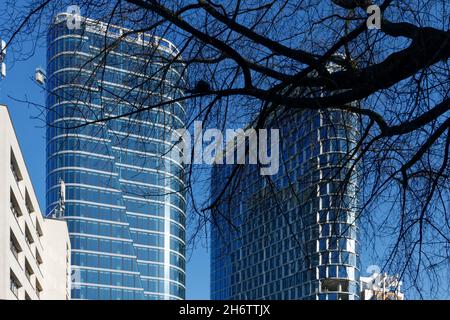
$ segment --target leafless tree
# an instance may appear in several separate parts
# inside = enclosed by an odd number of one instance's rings
[[[263,128],[276,113],[306,110],[326,111],[331,108],[357,114],[361,122],[361,134],[355,150],[356,161],[362,177],[361,190],[360,224],[371,245],[376,241],[385,241],[386,252],[382,254],[385,269],[401,274],[422,295],[424,277],[431,278],[439,290],[448,288],[437,275],[448,274],[450,242],[449,195],[450,102],[449,98],[450,8],[446,0],[386,0],[379,2],[352,0],[281,0],[173,1],[157,0],[79,1],[39,0],[20,5],[8,0],[3,13],[2,33],[11,48],[18,48],[14,59],[25,58],[29,53],[20,52],[20,43],[26,40],[35,40],[44,34],[53,16],[72,4],[80,5],[82,15],[135,29],[122,37],[144,32],[168,38],[179,47],[185,81],[175,83],[186,93],[180,100],[189,108],[188,125],[198,118],[207,126],[223,128],[251,123],[257,128]],[[198,232],[202,232],[211,220],[210,211],[219,200],[195,198],[208,183],[205,174],[199,174],[196,181],[193,168],[188,167],[187,184]],[[376,3],[382,12],[381,29],[368,30],[366,22],[368,17],[366,9]],[[134,113],[139,114],[160,106],[160,102],[147,107],[136,105]],[[327,66],[330,62],[340,67],[339,71],[331,72]],[[94,123],[111,121],[106,113]],[[166,60],[166,67],[180,62],[176,59]],[[105,58],[109,49],[106,45],[100,56]],[[87,121],[83,126],[93,125],[92,121]]]

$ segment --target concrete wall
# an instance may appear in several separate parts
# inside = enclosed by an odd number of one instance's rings
[[[55,221],[43,218],[38,203],[15,133],[6,105],[0,105],[0,299],[66,299],[68,278],[70,274],[70,262],[67,257],[67,247],[69,240],[66,223],[62,221]],[[12,272],[21,285],[16,296],[10,288],[10,278]],[[13,234],[20,251],[16,258],[11,249],[10,242],[11,233]],[[12,153],[15,157],[16,171],[20,172],[21,179],[16,179],[11,168]],[[10,207],[11,194],[16,199],[14,207],[22,214],[17,218]],[[32,243],[26,241],[26,233],[28,233]],[[27,278],[26,264],[31,273]]]
[[[43,299],[48,300],[53,300],[70,299],[70,246],[69,235],[66,222],[61,220],[49,219],[45,219],[46,231],[44,238],[45,239],[46,259],[44,266],[44,274],[49,275],[46,280],[46,287],[44,292]]]

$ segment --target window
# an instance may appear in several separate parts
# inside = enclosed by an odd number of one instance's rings
[[[28,227],[27,225],[25,228],[25,235],[26,243],[27,241],[28,245],[30,245],[35,242],[34,241],[34,240]]]
[[[336,266],[331,265],[333,266],[328,266],[328,277],[331,278],[335,278],[337,277],[337,273]]]
[[[108,288],[99,288],[99,295],[100,299],[105,300],[109,300],[110,298],[110,289]]]
[[[33,213],[35,210],[28,192],[29,191],[25,190],[25,205],[29,214]]]
[[[10,230],[10,247],[11,251],[17,260],[18,260],[19,253],[22,251],[18,242],[16,238],[12,232],[12,230]]]
[[[11,148],[10,158],[11,162],[10,161],[11,170],[14,176],[17,183],[23,180],[22,174],[21,173],[15,156]]]
[[[42,288],[42,287],[37,279],[36,280],[36,293],[39,299],[40,299],[40,295],[43,289]]]
[[[96,287],[90,286],[88,287],[87,288],[87,299],[97,299],[98,297],[98,288]]]
[[[38,264],[39,267],[43,262],[42,258],[37,248],[36,249],[36,255],[35,253],[36,260]]]
[[[14,273],[10,270],[10,289],[18,299],[19,289],[22,286],[17,278]]]
[[[28,260],[25,260],[25,274],[28,280],[31,282],[31,277],[34,273],[32,269],[30,264],[29,264]]]
[[[17,201],[12,190],[10,188],[10,207],[11,211],[14,215],[17,219],[18,218],[23,215],[20,209]]]
[[[90,283],[98,283],[98,271],[92,270],[87,270],[87,282]]]
[[[36,231],[39,237],[42,237],[43,236],[43,232],[38,220],[36,220]]]
[[[31,298],[27,292],[25,292],[25,300],[31,300]]]

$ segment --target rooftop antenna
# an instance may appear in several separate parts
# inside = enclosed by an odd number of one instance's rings
[[[0,39],[0,81],[4,79],[6,76],[6,63],[5,65],[6,57],[6,42],[2,39]],[[1,90],[1,86],[0,85],[0,90]],[[1,95],[1,91],[0,92]]]
[[[64,216],[65,208],[65,204],[66,190],[65,183],[61,177],[60,179],[60,183],[59,202],[58,204],[59,208],[59,218],[63,217]]]
[[[62,178],[60,178],[59,183],[60,185],[59,198],[58,202],[48,215],[52,218],[56,219],[60,219],[64,216],[65,210],[65,202],[66,190],[65,183]]]

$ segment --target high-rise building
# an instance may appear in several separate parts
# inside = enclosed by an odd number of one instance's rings
[[[0,299],[37,300],[65,300],[70,299],[70,242],[66,222],[54,219],[44,218],[40,210],[33,188],[6,105],[0,105],[0,167],[0,229]]]
[[[285,111],[282,116],[272,119],[268,128],[280,128],[280,168],[277,174],[270,176],[262,176],[258,165],[241,165],[238,170],[234,165],[215,165],[213,169],[211,192],[213,201],[220,199],[212,212],[211,245],[211,299],[296,299],[351,300],[359,298],[359,262],[356,218],[357,208],[357,168],[352,167],[353,152],[357,139],[357,119],[355,115],[337,110],[317,111],[311,110]],[[344,189],[340,183],[344,180],[348,182]]]
[[[181,299],[185,297],[185,205],[183,167],[168,155],[173,146],[168,138],[173,130],[184,127],[185,109],[180,103],[171,101],[183,95],[179,88],[181,63],[178,59],[178,50],[167,40],[147,34],[137,34],[124,28],[82,17],[79,27],[71,24],[73,17],[67,14],[58,14],[48,32],[48,51],[46,76],[47,96],[47,215],[58,205],[59,179],[63,180],[66,187],[64,220],[67,220],[72,247],[72,266],[75,272],[72,293],[72,299]],[[108,121],[95,121],[106,118],[113,118]],[[153,107],[160,102],[161,107]]]

